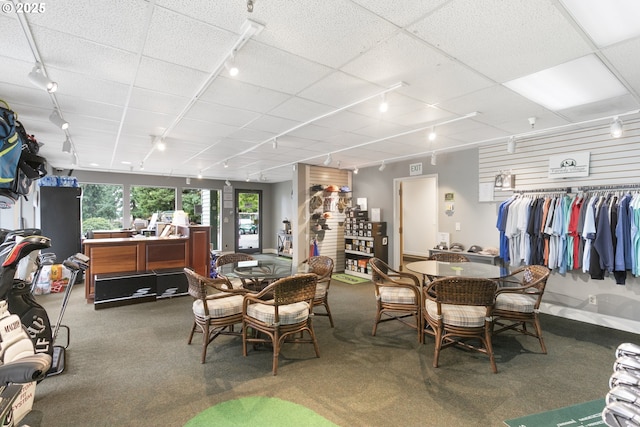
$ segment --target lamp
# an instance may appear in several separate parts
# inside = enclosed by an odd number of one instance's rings
[[[144,169],[144,163],[142,160],[140,163],[140,170],[143,171]]]
[[[260,177],[260,181],[266,181],[266,178],[261,172]]]
[[[386,94],[383,93],[382,96],[382,100],[379,106],[379,111],[382,113],[384,113],[388,111],[388,104],[386,100]]]
[[[231,186],[231,184],[229,180],[227,180],[229,179],[225,180],[225,185],[227,186]]]
[[[186,177],[186,184],[189,185],[191,184],[191,180],[190,177]]]
[[[437,156],[435,150],[431,155],[431,160],[430,162],[432,166],[436,166],[437,164]]]
[[[277,138],[278,137],[274,138],[272,145],[273,149],[277,149],[278,147],[278,142]]]
[[[386,165],[384,161],[383,161],[380,166],[379,168],[379,172],[380,171],[382,172],[386,167]]]
[[[229,164],[228,166],[228,161],[225,160],[223,163],[223,167],[226,168],[228,168]]]
[[[67,153],[71,153],[72,147],[71,148],[71,143],[68,137],[67,137],[63,143],[62,148],[62,152]]]
[[[615,138],[619,138],[622,136],[623,132],[623,123],[620,118],[616,116],[613,120],[610,126],[610,132],[612,137]]]
[[[354,174],[358,174],[359,170],[357,166],[356,168],[354,168],[353,172]]]
[[[250,181],[250,177],[248,173],[246,179],[246,182],[249,182]]]
[[[511,154],[515,153],[516,146],[515,141],[515,137],[513,136],[511,136],[508,141],[507,146],[507,151],[510,155]]]
[[[57,109],[54,109],[52,113],[50,114],[49,118],[52,123],[64,130],[68,129],[69,125],[60,115]]]
[[[202,172],[200,171],[197,176],[198,179],[202,179],[203,175],[202,177]]]
[[[330,152],[327,156],[327,157],[323,163],[325,166],[329,166],[331,164],[332,160],[332,159]]]
[[[436,139],[437,135],[435,131],[435,127],[432,127],[431,130],[428,135],[428,140],[430,141],[434,141]]]
[[[230,58],[231,59],[227,61],[226,60],[224,65],[228,72],[231,77],[235,77],[239,74],[239,70],[237,66],[235,64],[235,58],[233,54],[231,54]]]
[[[339,159],[337,163],[337,168],[340,169],[341,167],[341,162]]]
[[[29,79],[33,85],[47,91],[49,93],[53,93],[57,90],[58,84],[50,79],[44,75],[41,68],[39,63],[36,64],[32,70],[28,75]]]

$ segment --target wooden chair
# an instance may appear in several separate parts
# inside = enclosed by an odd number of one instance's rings
[[[372,335],[376,335],[378,324],[391,320],[397,320],[406,325],[417,330],[419,342],[422,342],[423,333],[420,312],[420,283],[417,277],[411,273],[396,271],[379,258],[373,257],[368,261],[373,273],[372,277],[375,289],[375,294],[377,309]],[[415,323],[406,322],[407,317],[414,317]]]
[[[325,311],[323,312],[314,312],[314,316],[328,316],[330,323],[330,325],[333,329],[334,325],[328,301],[328,296],[331,279],[334,267],[334,263],[333,259],[327,256],[313,256],[303,262],[308,264],[309,268],[308,272],[316,274],[318,278],[316,289],[316,293],[313,301],[314,307],[323,306]]]
[[[496,281],[489,279],[458,277],[445,277],[433,281],[423,291],[424,305],[423,312],[424,320],[432,328],[435,338],[435,346],[433,366],[438,368],[440,350],[453,345],[460,345],[466,348],[487,354],[490,360],[492,371],[497,372],[491,339],[492,335],[492,323],[491,319],[497,285]],[[479,340],[483,346],[472,345],[468,341],[474,339]]]
[[[231,264],[242,261],[250,261],[255,259],[252,255],[243,253],[231,253],[222,255],[216,259],[215,265],[216,269],[224,265]],[[236,278],[231,278],[227,278],[232,285],[234,289],[244,288],[247,284],[244,279]]]
[[[500,288],[496,293],[496,299],[493,314],[493,335],[497,334],[507,330],[512,330],[538,339],[543,353],[547,353],[538,316],[539,308],[546,285],[547,280],[550,274],[550,269],[541,265],[530,265],[519,268],[501,282],[505,287]],[[527,330],[527,323],[532,323],[534,331]],[[496,324],[501,328],[495,329]]]
[[[192,306],[194,317],[194,322],[189,335],[188,344],[191,344],[195,332],[197,331],[203,334],[201,363],[205,363],[207,347],[212,341],[220,335],[230,335],[241,336],[240,331],[234,331],[233,326],[242,322],[242,309],[244,290],[233,290],[227,279],[223,277],[212,279],[200,275],[189,268],[183,268],[188,281],[188,292],[194,299]]]
[[[312,273],[306,273],[283,278],[274,282],[257,294],[246,294],[243,302],[242,319],[243,355],[247,357],[247,343],[271,343],[273,348],[273,375],[277,375],[279,353],[284,342],[303,343],[313,344],[316,356],[320,357],[318,345],[312,322],[313,302],[316,290],[317,275]],[[304,338],[305,331],[309,334],[311,338]],[[249,335],[248,329],[251,328],[253,333]],[[272,299],[264,300],[272,296]]]

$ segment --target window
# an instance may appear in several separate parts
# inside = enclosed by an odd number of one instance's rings
[[[218,251],[221,247],[220,214],[221,214],[220,203],[220,190],[194,189],[184,189],[182,192],[182,209],[188,214],[189,218],[192,223],[210,226],[212,249]]]
[[[86,231],[119,229],[123,227],[123,220],[122,216],[123,208],[123,187],[120,185],[106,184],[80,184],[82,191],[82,233],[86,235]]]
[[[164,212],[171,212],[175,211],[175,205],[176,192],[175,188],[136,186],[135,186],[131,186],[131,215],[133,219],[149,220],[154,213],[162,214]]]

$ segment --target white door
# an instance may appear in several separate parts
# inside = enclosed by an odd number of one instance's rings
[[[401,265],[402,255],[409,255],[427,257],[430,250],[437,244],[438,217],[437,188],[437,175],[423,176],[397,179],[394,185],[396,191],[394,197],[395,223],[400,225],[394,231],[395,238],[394,257],[397,266]]]

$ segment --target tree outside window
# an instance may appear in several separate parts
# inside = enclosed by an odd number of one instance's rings
[[[82,233],[86,235],[86,231],[119,229],[123,227],[122,213],[123,211],[123,188],[121,185],[105,184],[80,184],[82,191]]]

